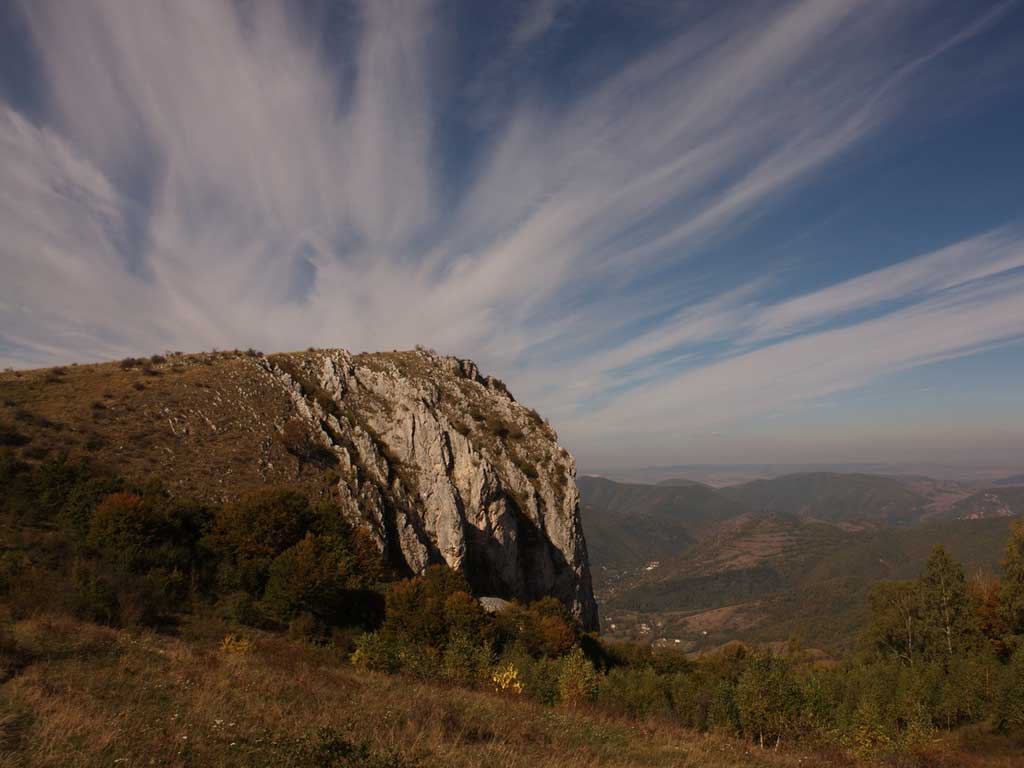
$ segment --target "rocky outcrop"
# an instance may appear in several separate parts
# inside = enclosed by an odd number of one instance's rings
[[[301,466],[315,464],[330,479],[342,507],[352,520],[368,528],[390,563],[406,573],[417,573],[438,562],[463,571],[476,594],[529,601],[552,594],[562,600],[589,630],[599,624],[580,519],[574,460],[558,443],[555,432],[536,412],[518,403],[499,380],[482,377],[473,362],[423,351],[352,355],[342,350],[323,350],[261,359],[262,369],[292,399],[293,415],[276,426]]]

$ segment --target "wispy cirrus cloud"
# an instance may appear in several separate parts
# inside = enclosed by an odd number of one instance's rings
[[[451,100],[452,84],[475,79],[458,68],[446,14],[429,2],[369,2],[331,7],[339,34],[327,38],[288,4],[199,1],[138,3],[92,0],[75,4],[40,2],[23,6],[46,88],[40,113],[31,119],[13,103],[0,110],[0,363],[15,365],[122,356],[167,348],[344,346],[356,349],[407,347],[419,342],[478,359],[554,418],[574,447],[592,445],[626,429],[639,436],[682,430],[853,387],[902,367],[957,355],[1024,332],[1007,287],[1017,285],[1023,252],[1014,229],[1000,230],[831,286],[778,300],[785,287],[768,267],[723,280],[710,253],[903,117],[904,106],[957,85],[936,64],[994,25],[1010,4],[936,18],[929,4],[804,0],[674,14],[669,31],[604,58],[595,53],[554,87],[557,68],[523,70],[510,99]],[[582,4],[541,1],[525,4],[501,36],[502,66],[485,79],[517,77],[517,58],[550,35],[567,43],[588,14]],[[453,134],[444,104],[486,108],[486,120],[460,114],[462,130]]]

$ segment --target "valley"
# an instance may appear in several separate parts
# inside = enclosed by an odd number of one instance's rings
[[[916,578],[934,545],[944,544],[976,579],[995,572],[1012,519],[1024,513],[1024,485],[978,484],[916,476],[891,476],[862,473],[803,472],[716,488],[696,481],[673,479],[652,483],[621,483],[602,477],[578,477],[583,521],[589,546],[596,593],[602,607],[602,630],[608,637],[642,641],[699,654],[733,641],[785,644],[792,640],[831,655],[857,647],[864,626],[868,591],[877,581]]]

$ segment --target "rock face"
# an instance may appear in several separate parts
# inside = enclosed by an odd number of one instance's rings
[[[405,573],[419,573],[432,563],[445,563],[464,572],[476,594],[531,601],[550,594],[560,598],[587,629],[597,629],[598,619],[581,522],[574,460],[558,443],[554,431],[533,411],[516,402],[499,380],[481,376],[473,362],[422,351],[352,355],[342,350],[322,350],[260,359],[261,368],[291,397],[294,414],[277,428],[301,467],[315,465],[330,478],[342,507],[353,521],[367,527],[390,562]]]

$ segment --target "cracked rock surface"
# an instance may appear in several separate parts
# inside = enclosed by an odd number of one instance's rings
[[[529,601],[554,594],[590,629],[598,622],[580,516],[574,459],[558,444],[554,430],[534,411],[518,403],[498,380],[483,377],[472,362],[423,351],[352,355],[343,350],[320,350],[260,359],[258,364],[291,399],[293,413],[316,448],[316,464],[327,468],[341,505],[351,519],[367,527],[390,562],[404,572],[419,573],[433,562],[463,570],[476,594]]]

